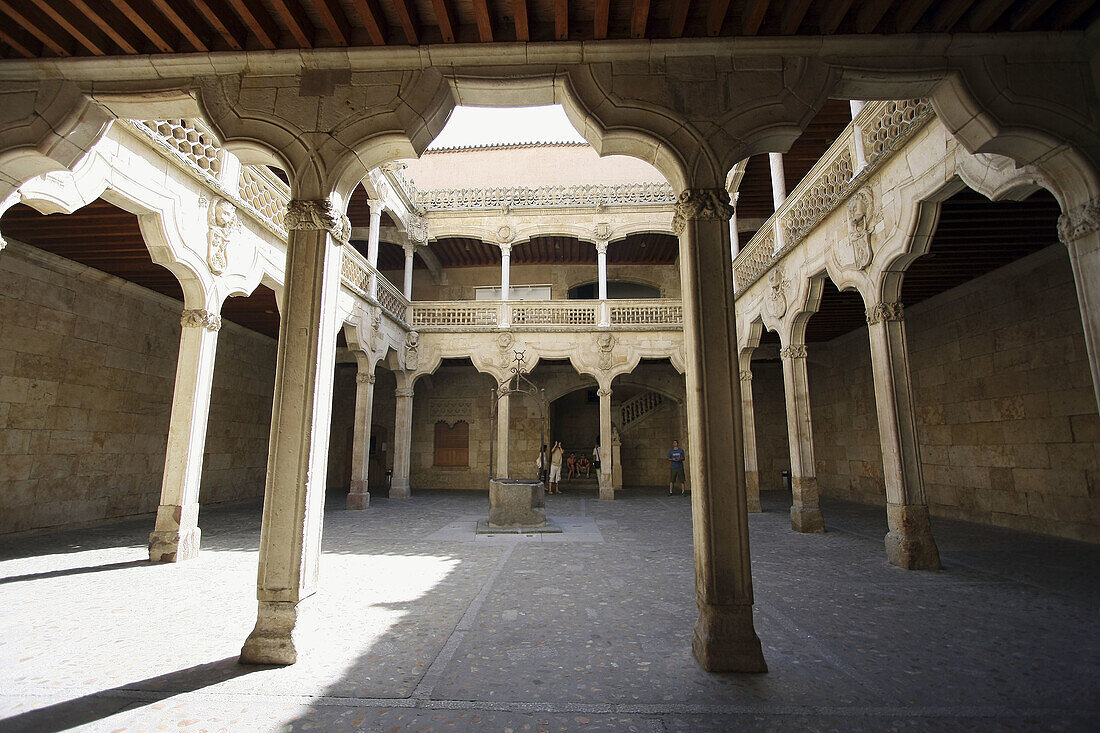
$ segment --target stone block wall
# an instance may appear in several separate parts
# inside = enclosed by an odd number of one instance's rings
[[[490,412],[492,408],[490,393],[495,386],[494,378],[479,373],[471,366],[442,366],[436,373],[418,380],[414,397],[412,445],[410,475],[414,492],[418,488],[488,489],[490,474]],[[434,434],[436,422],[441,419],[452,425],[456,409],[463,411],[469,426],[468,467],[447,467],[434,465]],[[515,474],[522,457],[514,448],[509,460],[514,475],[531,476],[534,467],[528,466],[527,473]],[[521,398],[513,398],[512,417],[515,422]],[[527,464],[532,463],[537,455],[537,447]]]
[[[413,300],[472,300],[475,296],[474,287],[499,286],[501,275],[499,267],[468,267],[446,269],[447,285],[436,286],[426,270],[414,269]],[[565,299],[572,287],[596,281],[598,276],[597,265],[513,265],[510,269],[510,285],[550,284],[553,299]],[[608,265],[608,281],[623,280],[650,285],[659,289],[663,298],[680,298],[679,271],[677,265]],[[403,278],[403,271],[386,271],[384,275],[400,289]]]
[[[620,448],[624,488],[637,487],[667,486],[669,477],[669,465],[667,457],[673,439],[677,439],[688,454],[688,461],[691,460],[690,447],[684,434],[680,405],[668,398],[657,410],[638,421],[631,429],[620,433],[621,444]]]
[[[1065,247],[1055,245],[912,307],[906,313],[914,396],[926,486],[932,514],[1100,543],[1100,421],[1088,367],[1075,288]],[[866,328],[819,347],[831,358],[832,369],[811,368],[810,387],[818,476],[822,494],[877,504],[884,502],[876,422],[874,416]],[[757,399],[757,426],[765,424]]]
[[[0,533],[64,526],[155,512],[159,499],[180,330],[180,303],[122,280],[13,241],[0,255]],[[219,337],[206,463],[200,500],[204,504],[263,495],[274,371],[275,341],[226,323]]]
[[[757,446],[757,456],[761,490],[777,490],[782,488],[781,471],[790,471],[790,458],[784,398],[784,387],[781,364],[777,361],[754,361],[752,365],[752,383]]]

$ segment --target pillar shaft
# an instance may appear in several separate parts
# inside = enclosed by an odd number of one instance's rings
[[[1097,402],[1100,407],[1100,199],[1093,199],[1070,210],[1059,218],[1058,228],[1060,240],[1067,246],[1076,288],[1082,321],[1085,344]]]
[[[909,569],[935,570],[940,568],[937,546],[931,534],[913,403],[903,311],[900,303],[880,303],[867,311],[871,358],[888,513],[889,531],[885,539],[888,557],[891,563]]]
[[[598,299],[602,301],[607,299],[607,242],[597,243],[598,284]]]
[[[405,250],[403,293],[406,300],[412,301],[413,266],[414,258],[414,249],[408,246]]]
[[[599,483],[599,499],[604,500],[614,500],[614,486],[611,478],[613,453],[612,438],[612,421],[611,408],[612,390],[608,388],[602,388],[598,390],[599,402],[599,425],[601,465],[597,478]]]
[[[495,459],[496,463],[494,473],[496,478],[510,478],[509,467],[510,405],[511,394],[500,395],[498,390],[497,406],[496,447]]]
[[[256,626],[242,648],[242,663],[289,664],[297,660],[297,651],[293,637],[301,602],[315,592],[318,575],[326,479],[337,324],[336,309],[340,283],[341,251],[328,230],[314,228],[319,220],[334,220],[330,201],[291,201],[287,213],[288,237],[283,308],[280,323],[267,476],[260,538],[258,588],[259,611]]]
[[[743,440],[745,461],[746,493],[747,508],[749,512],[761,512],[759,472],[755,428],[754,407],[752,385],[752,373],[748,363],[750,359],[743,359],[740,372]]]
[[[510,299],[510,250],[502,250],[501,288],[501,300],[506,301]]]
[[[787,194],[785,179],[785,173],[783,165],[783,154],[772,152],[769,156],[774,211],[778,211],[785,201]]]
[[[781,352],[783,369],[791,467],[792,506],[791,511],[792,528],[801,532],[824,532],[824,525],[819,506],[819,494],[814,463],[812,427],[806,364],[806,349],[804,344],[784,347]]]
[[[738,231],[737,215],[735,211],[730,220],[731,257],[735,258],[739,254],[740,248],[739,234]]]
[[[375,375],[373,371],[358,373],[356,377],[356,398],[353,434],[351,483],[345,507],[350,510],[366,509],[369,505],[370,500],[368,480],[368,472]]]
[[[380,218],[384,208],[384,203],[380,200],[374,200],[372,199],[368,201],[370,209],[370,213],[368,243],[368,251],[367,256],[368,262],[372,267],[377,268],[379,249]]]
[[[855,171],[857,173],[863,169],[866,165],[865,147],[862,130],[858,125],[853,125],[853,139]],[[850,108],[853,121],[866,104],[866,101],[850,100]]]
[[[672,225],[679,236],[681,281],[685,319],[686,405],[688,431],[687,467],[691,477],[696,597],[699,615],[693,634],[693,652],[700,665],[708,671],[767,671],[751,613],[753,603],[745,490],[738,373],[728,221],[732,211],[721,180],[707,188],[682,191]]]
[[[182,315],[180,344],[160,500],[154,530],[149,537],[149,556],[151,562],[174,562],[189,559],[198,553],[200,537],[198,525],[199,495],[218,333],[221,323],[220,315],[206,310],[184,310]]]
[[[407,498],[411,495],[410,468],[412,428],[413,388],[397,388],[396,393],[396,405],[394,435],[394,451],[393,468],[389,493],[389,498]]]

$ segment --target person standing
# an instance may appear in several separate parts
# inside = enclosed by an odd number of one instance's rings
[[[547,453],[547,447],[544,443],[541,448],[540,453],[536,461],[537,476],[539,480],[545,482],[548,474]]]
[[[559,485],[561,478],[561,473],[563,449],[560,441],[555,441],[550,456],[549,483],[549,490],[547,493],[552,494],[554,493],[561,494]]]
[[[686,456],[685,451],[680,448],[678,440],[673,440],[672,447],[668,454],[668,459],[670,466],[670,483],[668,495],[672,497],[675,484],[678,480],[681,485],[681,495],[686,494],[686,477],[684,467],[684,463]]]
[[[599,440],[597,438],[592,453],[592,467],[595,471],[598,477],[599,477],[601,466],[601,453]]]

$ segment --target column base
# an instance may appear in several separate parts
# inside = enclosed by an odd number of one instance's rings
[[[294,633],[297,625],[300,602],[280,601],[259,601],[256,625],[244,644],[238,661],[243,664],[289,665],[297,662],[297,649],[294,638]]]
[[[599,487],[599,500],[605,501],[615,500],[615,490],[612,485],[602,486]]]
[[[392,499],[406,499],[411,497],[411,488],[406,478],[403,482],[393,481],[389,490],[388,496]]]
[[[790,513],[792,530],[803,533],[822,533],[826,531],[824,525],[823,517],[819,508],[802,508],[792,507]]]
[[[346,510],[363,510],[369,508],[370,498],[370,494],[363,488],[352,487],[346,499]]]
[[[762,673],[768,671],[759,640],[754,629],[751,605],[711,605],[696,599],[700,613],[693,632],[692,647],[693,655],[702,668],[709,672],[739,672]]]
[[[937,546],[931,533],[929,517],[927,506],[921,505],[901,505],[887,503],[888,524],[891,529],[885,537],[885,545],[889,562],[899,567],[910,570],[941,570],[941,565]]]
[[[758,513],[762,512],[762,506],[760,496],[759,471],[746,471],[746,486],[747,508],[750,513]]]
[[[159,505],[154,530],[149,537],[149,558],[151,562],[178,562],[194,558],[199,552],[201,533],[198,524],[199,505],[195,503],[182,506],[172,505]]]

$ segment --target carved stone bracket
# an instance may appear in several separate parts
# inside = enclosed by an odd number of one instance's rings
[[[239,226],[235,206],[226,199],[218,198],[208,210],[209,227],[208,238],[208,266],[213,274],[220,274],[226,269],[228,262],[228,251],[232,234]]]
[[[221,319],[220,315],[206,310],[183,310],[181,316],[181,326],[186,328],[191,327],[202,327],[209,331],[215,332],[219,330],[221,326]]]
[[[873,325],[885,321],[900,321],[904,319],[903,304],[899,302],[881,302],[866,310],[866,320],[869,325]]]
[[[1057,227],[1059,239],[1062,243],[1067,244],[1087,235],[1100,231],[1100,199],[1093,199],[1072,209],[1059,217]]]
[[[851,260],[842,264],[862,271],[869,266],[873,257],[872,240],[874,197],[870,188],[863,188],[856,192],[850,199],[847,206],[850,233],[849,240],[851,247]]]
[[[356,382],[362,384],[374,384],[376,380],[376,375],[373,373],[369,373],[359,372],[356,376]]]
[[[410,218],[406,223],[406,227],[408,235],[412,241],[423,244],[427,242],[429,237],[429,228],[427,219],[418,215]]]
[[[672,229],[677,236],[683,233],[689,220],[719,220],[728,221],[734,213],[734,208],[729,202],[729,193],[721,187],[712,189],[686,189],[679,195],[672,223]]]
[[[598,365],[601,370],[608,371],[613,365],[613,352],[616,342],[615,337],[609,333],[601,333],[596,336],[596,347],[599,352]]]
[[[749,370],[740,370],[740,381],[744,382],[748,382],[752,380],[752,372]]]
[[[408,370],[416,370],[419,365],[418,353],[419,341],[419,334],[415,331],[411,331],[406,335],[405,348],[405,368]]]
[[[303,231],[318,230],[327,231],[338,244],[343,245],[349,241],[351,232],[350,220],[345,216],[336,212],[331,201],[327,199],[311,200],[294,199],[288,202],[284,221],[288,231]]]
[[[793,359],[798,358],[806,358],[807,354],[807,349],[805,345],[791,345],[783,348],[780,352],[781,358]]]
[[[782,317],[786,313],[788,305],[786,293],[790,286],[790,281],[786,278],[782,267],[778,266],[769,271],[768,277],[771,287],[765,302],[765,308],[770,316],[777,319]]]

